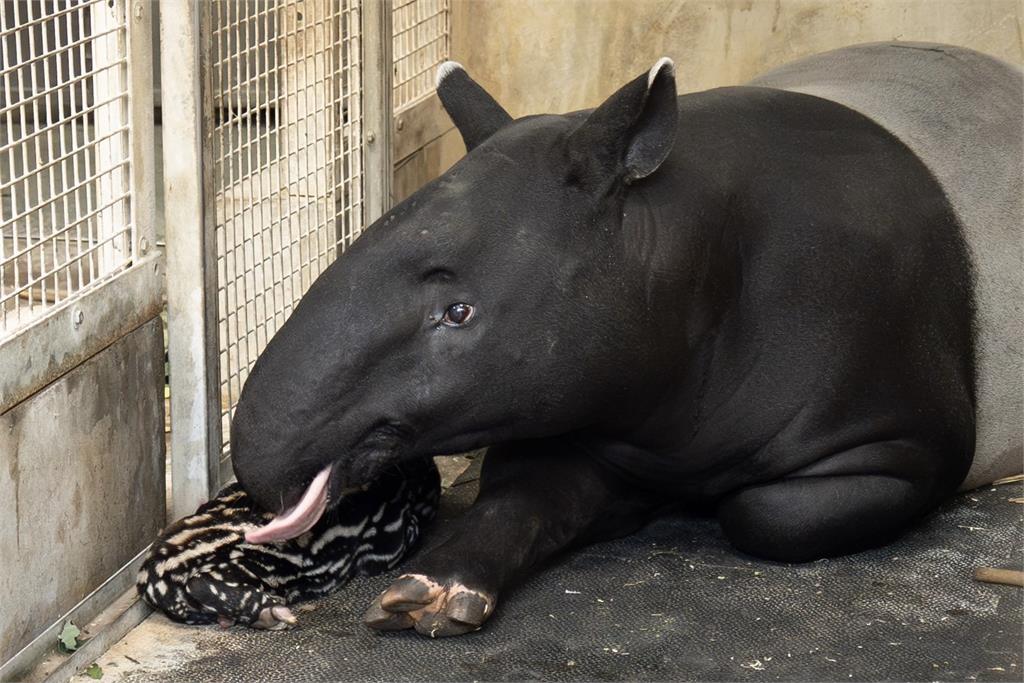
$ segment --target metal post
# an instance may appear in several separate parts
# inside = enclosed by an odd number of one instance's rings
[[[362,9],[363,76],[363,92],[364,218],[367,227],[391,207],[392,189],[393,161],[391,157],[392,101],[392,0],[365,0]]]
[[[212,112],[204,68],[206,62],[204,32],[209,29],[209,4],[203,0],[160,0],[164,161],[164,202],[167,250],[168,327],[172,426],[171,436],[172,518],[190,514],[216,490],[219,484],[219,455],[221,446],[215,244],[212,211],[204,213],[205,194],[211,187],[208,159]]]
[[[150,0],[133,0],[127,20],[128,34],[129,108],[129,140],[132,163],[129,178],[132,201],[131,214],[134,231],[133,255],[135,261],[146,256],[155,249],[156,237],[155,171],[153,163],[145,161],[152,157],[154,146],[153,99],[153,54],[156,47],[153,43],[152,26],[152,4]]]

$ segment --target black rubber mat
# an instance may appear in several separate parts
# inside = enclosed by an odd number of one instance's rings
[[[974,582],[972,575],[975,566],[1022,568],[1022,506],[1007,501],[1022,491],[1016,484],[978,491],[958,497],[901,541],[886,548],[846,558],[793,566],[755,561],[730,549],[712,519],[675,518],[659,520],[637,535],[573,553],[503,598],[497,613],[482,631],[466,636],[430,641],[411,632],[377,634],[362,627],[359,616],[375,595],[387,586],[390,576],[358,580],[301,617],[301,629],[272,633],[208,627],[197,657],[175,671],[134,679],[141,681],[252,681],[727,680],[748,681],[777,680],[1022,681],[1022,589]],[[475,495],[471,481],[453,488],[447,496],[447,515],[455,514]]]

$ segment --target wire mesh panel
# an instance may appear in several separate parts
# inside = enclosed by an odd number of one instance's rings
[[[450,57],[450,23],[449,0],[394,0],[392,16],[394,73],[393,80],[393,105],[396,112],[405,108],[433,91],[435,68]]]
[[[130,212],[127,36],[124,1],[94,0],[5,0],[0,6],[0,280],[0,340],[55,307],[81,295],[87,289],[129,265],[132,259],[133,229]]]
[[[216,0],[210,4],[211,19],[208,74],[213,106],[212,156],[217,263],[217,296],[220,354],[222,458],[227,458],[230,417],[252,364],[314,279],[363,228],[360,8],[358,0]]]

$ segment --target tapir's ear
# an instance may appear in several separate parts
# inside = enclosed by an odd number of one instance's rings
[[[452,61],[446,61],[437,68],[436,87],[440,100],[461,134],[468,152],[480,144],[498,130],[510,122],[512,118],[481,86],[471,79],[460,63]]]
[[[629,183],[650,175],[661,165],[671,151],[675,138],[678,122],[674,63],[664,56],[649,71],[624,86],[605,101],[570,135],[568,146],[572,178],[581,185],[597,189],[607,189],[619,180]]]

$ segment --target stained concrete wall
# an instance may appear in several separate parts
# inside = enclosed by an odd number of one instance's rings
[[[562,112],[595,106],[622,84],[646,70],[663,54],[676,62],[680,93],[742,83],[764,70],[810,54],[856,43],[889,40],[943,42],[967,46],[1017,64],[1024,62],[1024,2],[1008,0],[452,0],[452,55],[514,116],[544,112]],[[394,188],[399,199],[449,166],[463,154],[460,137],[446,126],[416,154],[401,158]]]
[[[663,54],[677,62],[677,85],[681,93],[744,82],[766,69],[814,53],[861,42],[888,40],[947,42],[970,47],[1020,64],[1023,57],[1021,40],[1022,6],[1019,0],[643,0],[455,0],[467,6],[453,15],[453,53],[514,116],[541,111],[560,111],[595,106],[620,85],[648,69]]]
[[[58,616],[66,612],[149,543],[164,522],[163,345],[161,322],[158,317],[135,330],[57,381],[0,416],[0,614],[0,663],[8,659]]]

